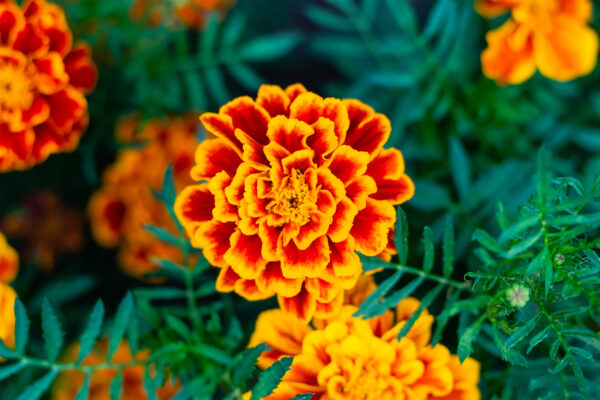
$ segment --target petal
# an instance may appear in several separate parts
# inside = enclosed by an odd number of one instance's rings
[[[270,121],[267,133],[268,138],[273,142],[277,143],[287,150],[290,154],[299,150],[308,149],[307,140],[314,132],[313,128],[309,125],[303,122],[285,117],[286,116],[277,116]]]
[[[296,151],[296,152],[287,157],[282,160],[283,173],[286,175],[290,174],[292,169],[296,169],[303,172],[317,167],[313,161],[314,156],[314,152],[308,148],[304,150]]]
[[[283,274],[286,278],[293,279],[308,277],[315,277],[319,276],[320,272],[325,269],[330,259],[330,252],[328,243],[326,237],[322,236],[313,241],[307,249],[302,251],[298,249],[294,241],[290,241],[287,246],[278,247],[278,255],[281,261],[281,267]]]
[[[239,129],[243,131],[263,146],[268,143],[268,139],[266,135],[270,116],[263,108],[258,105],[248,96],[244,96],[233,100],[220,108],[219,114],[229,116],[231,120],[234,129]]]
[[[320,186],[322,190],[327,190],[331,194],[333,198],[336,203],[340,202],[346,195],[346,190],[342,181],[337,177],[327,168],[320,167],[317,171],[317,184]]]
[[[405,169],[405,163],[401,152],[393,147],[389,149],[383,149],[368,165],[367,171],[366,173],[377,181],[379,179],[399,179],[404,175]]]
[[[65,70],[69,77],[69,84],[85,93],[90,93],[96,84],[98,76],[97,69],[91,58],[91,50],[88,44],[82,43],[78,43],[73,50],[64,58]]]
[[[210,191],[214,197],[214,207],[212,211],[212,214],[214,218],[222,222],[236,222],[238,219],[238,209],[227,201],[225,194],[225,189],[232,183],[232,179],[226,171],[221,171],[212,179],[210,181],[208,185]]]
[[[287,297],[292,297],[297,295],[300,291],[302,287],[303,279],[288,279],[284,277],[281,271],[281,267],[279,262],[269,262],[266,267],[255,280],[258,287],[261,291],[266,292],[269,290],[273,291],[279,295]]]
[[[216,283],[216,289],[220,292],[228,293],[234,290],[235,284],[237,281],[241,279],[230,266],[226,265],[221,268],[221,269],[217,278]]]
[[[307,92],[298,96],[290,106],[290,117],[305,122],[310,125],[318,121],[321,116],[332,121],[335,126],[334,131],[339,143],[343,143],[346,137],[346,133],[348,129],[349,123],[348,115],[346,109],[341,100],[332,98],[325,99],[311,92]]]
[[[230,248],[230,238],[236,231],[236,225],[233,223],[224,223],[214,220],[201,224],[197,229],[195,234],[192,238],[192,245],[203,250],[204,256],[211,265],[221,267],[225,267],[228,263],[224,257]]]
[[[190,174],[193,180],[197,181],[214,177],[217,173],[223,171],[227,172],[229,176],[234,176],[238,167],[242,161],[235,149],[224,139],[218,138],[216,139],[206,139],[201,142],[196,149],[195,154],[195,161],[196,165],[192,168]]]
[[[314,315],[316,308],[316,300],[314,296],[309,293],[307,289],[303,287],[298,295],[291,297],[286,297],[278,295],[277,297],[280,308],[286,313],[303,322],[308,322]]]
[[[3,3],[0,3],[0,43],[7,44],[11,43],[18,31],[22,30],[25,25],[25,20],[21,11],[15,3],[11,2],[7,2]]]
[[[247,236],[237,230],[230,236],[230,249],[225,253],[224,257],[226,262],[231,265],[235,272],[245,279],[255,279],[266,266],[267,262],[261,255],[262,241],[258,235]]]
[[[267,111],[271,117],[275,117],[279,115],[287,115],[289,114],[288,110],[290,102],[290,98],[288,96],[279,86],[273,85],[261,85],[258,92],[256,103]]]
[[[72,129],[73,125],[84,116],[87,110],[87,101],[81,92],[68,85],[66,88],[48,97],[48,101],[50,105],[50,113],[49,122],[59,133],[67,132]]]
[[[377,182],[377,192],[370,196],[375,199],[388,201],[394,205],[402,204],[410,199],[414,196],[415,190],[414,184],[410,178],[406,175],[399,179],[395,180],[389,179],[382,179]]]
[[[339,286],[337,285],[318,278],[309,278],[305,280],[305,287],[312,295],[316,297],[317,301],[324,303],[328,303],[332,301],[343,292]]]
[[[517,4],[518,0],[476,0],[475,5],[475,10],[482,16],[486,18],[494,18],[500,15],[509,11],[509,9]]]
[[[353,224],[354,219],[358,213],[358,209],[354,203],[348,198],[344,198],[337,206],[336,211],[331,224],[329,227],[327,234],[332,242],[340,242],[346,240],[348,237]]]
[[[354,179],[365,174],[370,157],[368,153],[359,151],[345,145],[343,145],[336,149],[332,156],[331,162],[329,168],[332,173],[346,185]]]
[[[329,242],[329,246],[331,251],[330,262],[330,267],[336,277],[358,277],[362,271],[362,265],[359,257],[355,251],[355,242],[352,237],[348,237],[348,239],[338,243]]]
[[[193,238],[194,234],[200,223],[208,221],[213,218],[213,209],[215,205],[214,196],[210,192],[208,184],[187,186],[177,197],[174,206],[175,213],[180,223],[182,224],[189,236]]]
[[[38,27],[28,21],[22,30],[18,31],[13,41],[12,48],[23,53],[29,57],[33,58],[41,56],[49,50],[50,42],[47,36],[43,34]]]
[[[237,169],[230,186],[225,189],[225,194],[228,202],[234,205],[239,206],[244,194],[245,185],[245,181],[247,177],[260,171],[254,168],[254,166],[249,163],[241,163]]]
[[[267,169],[269,163],[266,157],[263,149],[264,145],[255,140],[254,138],[242,130],[236,128],[234,133],[236,137],[242,145],[243,151],[242,159],[246,162],[251,162],[256,168],[261,169]]]
[[[209,133],[228,142],[235,151],[241,158],[243,149],[241,142],[235,137],[233,123],[230,116],[212,113],[205,113],[200,116],[200,120]]]
[[[20,126],[18,130],[23,129],[27,127],[34,127],[43,123],[50,117],[51,113],[51,107],[48,103],[43,96],[37,95],[29,108],[25,110],[23,110],[20,123],[21,122]]]
[[[307,90],[302,84],[298,83],[290,85],[285,89],[286,96],[287,95],[290,99],[290,101],[293,101],[300,95],[307,92]]]
[[[377,192],[378,189],[374,179],[369,176],[362,176],[352,181],[352,182],[347,185],[346,190],[347,197],[354,203],[359,210],[365,209],[366,205],[367,198]]]
[[[316,210],[311,213],[309,222],[301,226],[298,235],[293,238],[296,245],[299,250],[306,250],[312,243],[315,240],[319,237],[325,236],[332,221],[332,217],[318,210]]]
[[[89,203],[88,210],[92,224],[91,224],[93,236],[102,246],[109,247],[113,247],[117,245],[121,239],[123,234],[122,229],[127,210],[127,206],[118,194],[108,190],[98,190],[91,198]]]
[[[249,301],[254,301],[263,300],[273,295],[272,290],[267,293],[261,291],[254,280],[241,279],[236,282],[235,287],[235,292]]]
[[[348,130],[344,144],[352,147],[357,150],[368,152],[372,159],[383,147],[390,135],[391,131],[391,124],[388,118],[382,114],[376,114],[372,108],[357,100],[344,100],[344,104],[347,109],[350,122]]]
[[[331,154],[339,144],[335,131],[335,126],[334,122],[321,116],[317,121],[312,124],[314,134],[308,138],[307,143],[313,150],[315,154],[315,160],[318,165],[326,165],[329,159]]]
[[[57,52],[50,52],[44,56],[34,61],[38,73],[37,76],[37,86],[41,93],[47,95],[54,94],[65,86],[69,80],[69,77],[65,71],[65,66],[61,57]]]
[[[356,242],[356,250],[367,256],[376,256],[386,248],[388,241],[388,233],[395,223],[396,214],[393,206],[386,202],[375,200],[368,198],[365,209],[359,211],[358,215],[354,218],[354,223],[351,230],[351,234]]]
[[[344,298],[343,291],[339,291],[339,293],[329,302],[322,302],[317,300],[317,306],[315,312],[315,317],[324,319],[333,317],[338,314],[343,304]]]
[[[4,236],[0,231],[0,283],[10,283],[14,280],[17,275],[19,267],[19,260],[17,252],[8,244]],[[6,318],[4,314],[2,318]],[[3,302],[1,299],[0,303]]]
[[[265,219],[260,221],[258,233],[261,238],[262,242],[261,254],[266,260],[271,261],[279,261],[277,254],[277,248],[281,245],[282,241],[280,238],[282,233],[282,228],[275,226],[270,226]]]

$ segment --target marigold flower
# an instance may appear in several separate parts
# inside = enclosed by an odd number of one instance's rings
[[[10,285],[0,282],[0,338],[4,343],[4,344],[10,348],[14,347],[15,322],[14,305],[17,295]],[[2,361],[1,356],[0,361]]]
[[[348,305],[344,306],[340,314],[326,321],[324,325],[314,329],[291,318],[280,310],[272,310],[262,313],[257,320],[255,331],[250,340],[250,346],[265,342],[271,350],[261,356],[258,363],[261,368],[266,368],[282,356],[295,356],[291,367],[274,393],[268,396],[266,400],[285,400],[302,393],[315,393],[314,399],[327,400],[378,399],[403,400],[444,399],[479,400],[481,396],[477,387],[480,373],[479,363],[469,357],[463,364],[441,344],[430,346],[431,329],[434,319],[425,309],[406,336],[398,342],[397,335],[402,327],[419,306],[420,302],[412,297],[399,302],[395,312],[389,311],[382,316],[366,320],[352,317],[358,308]]]
[[[513,17],[496,30],[488,32],[487,37],[488,46],[481,55],[482,66],[484,74],[502,84],[519,84],[530,78],[538,70],[546,77],[559,81],[567,81],[588,74],[595,68],[598,54],[598,34],[587,25],[592,15],[592,4],[590,0],[477,0],[476,7],[483,16],[495,15],[503,10],[510,9]]]
[[[118,152],[117,161],[104,172],[102,187],[90,198],[89,213],[94,237],[101,245],[110,248],[119,246],[119,262],[124,271],[132,276],[140,278],[158,268],[150,258],[167,259],[178,263],[182,262],[182,255],[179,249],[162,242],[145,230],[144,225],[152,225],[161,227],[177,235],[177,229],[163,204],[154,195],[151,191],[161,189],[164,173],[169,164],[173,165],[175,185],[180,189],[192,182],[188,175],[193,162],[193,152],[197,142],[197,132],[198,120],[194,117],[177,117],[162,121],[157,119],[144,124],[139,134],[135,134],[140,124],[134,115],[121,121],[116,130],[117,138],[130,143],[146,143],[144,148],[126,148]]]
[[[19,258],[17,253],[8,243],[5,237],[1,231],[0,233],[0,283],[10,283],[16,278],[19,268]]]
[[[223,292],[234,291],[249,300],[258,300],[277,295],[280,307],[304,321],[333,314],[341,307],[345,289],[351,289],[362,272],[361,263],[356,251],[369,256],[379,255],[388,246],[388,233],[395,223],[394,205],[407,201],[414,193],[413,183],[405,173],[402,155],[397,149],[382,149],[391,131],[390,120],[357,100],[324,99],[298,84],[283,90],[277,86],[262,85],[255,101],[248,97],[240,97],[221,107],[219,114],[207,113],[200,117],[206,129],[218,138],[201,142],[196,151],[196,164],[190,174],[195,181],[208,181],[184,189],[177,198],[175,212],[188,233],[193,246],[202,249],[208,261],[221,269],[216,289]]]
[[[83,95],[90,92],[96,81],[96,69],[91,60],[89,46],[80,43],[73,46],[73,39],[63,11],[60,7],[42,0],[26,0],[21,7],[13,0],[1,0],[0,5],[0,172],[18,169],[25,169],[44,161],[51,153],[74,150],[88,123],[87,101]]]
[[[144,366],[123,367],[123,385],[120,400],[146,400],[148,396],[143,386]],[[74,399],[83,383],[85,374],[77,371],[65,371],[59,375],[53,387],[51,398],[55,400],[69,400]],[[117,370],[101,369],[92,373],[90,380],[89,400],[104,400],[110,398],[110,384],[117,374]],[[110,362],[116,364],[125,364],[136,360],[144,361],[150,357],[150,351],[140,351],[133,357],[127,341],[122,341]],[[90,355],[85,358],[81,365],[97,365],[106,362],[106,355],[108,351],[108,343],[105,339],[97,342]],[[171,383],[168,379],[162,388],[157,389],[156,398],[160,400],[166,400],[174,397],[181,387],[179,382]],[[79,343],[73,343],[66,351],[63,357],[64,362],[70,363],[76,361],[79,353]]]
[[[66,206],[55,193],[42,191],[34,193],[25,198],[23,205],[12,210],[0,219],[0,227],[8,237],[24,240],[25,248],[22,252],[24,259],[32,260],[41,268],[45,270],[52,270],[59,255],[73,253],[79,250],[83,244],[83,219],[81,213],[77,210]]]
[[[149,25],[154,26],[161,24],[166,19],[167,23],[171,25],[178,22],[191,29],[200,30],[204,28],[207,16],[213,13],[218,13],[222,15],[235,3],[235,0],[186,0],[177,3],[173,10],[169,10],[165,2],[158,0],[136,0],[132,6],[131,11],[132,18],[138,20],[145,19]],[[167,17],[172,13],[172,18]]]

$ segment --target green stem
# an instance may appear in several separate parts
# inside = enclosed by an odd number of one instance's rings
[[[43,368],[58,371],[74,370],[86,373],[92,372],[100,370],[116,369],[144,365],[148,363],[144,361],[136,360],[124,363],[111,363],[107,362],[94,365],[83,365],[72,363],[54,363],[47,360],[24,356],[20,359],[20,363],[24,364],[28,366]]]
[[[473,291],[472,287],[466,282],[460,282],[450,279],[415,268],[398,264],[391,264],[395,269],[411,274],[423,277],[431,281],[434,281],[457,289],[463,291]]]

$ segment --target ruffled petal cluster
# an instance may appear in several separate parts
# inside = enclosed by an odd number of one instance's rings
[[[154,195],[152,191],[160,191],[165,171],[169,164],[173,165],[174,179],[177,189],[193,183],[188,174],[193,162],[194,150],[197,144],[197,117],[175,117],[163,120],[154,120],[144,123],[140,132],[141,124],[137,117],[131,116],[122,120],[117,127],[116,134],[118,140],[135,145],[120,150],[114,163],[105,171],[101,188],[91,197],[88,209],[92,227],[92,232],[98,243],[109,248],[118,247],[120,265],[125,272],[139,279],[158,268],[150,259],[155,258],[167,259],[178,263],[182,263],[182,255],[179,249],[157,239],[145,229],[143,225],[152,225],[161,227],[176,235],[178,230],[165,207]]]
[[[4,283],[0,282],[0,338],[4,343],[4,344],[10,348],[14,348],[15,330],[15,322],[14,305],[17,294],[12,288],[12,287]],[[3,360],[0,356],[0,362]]]
[[[88,123],[87,101],[84,95],[90,92],[95,85],[97,73],[90,56],[90,48],[84,44],[73,44],[73,39],[63,11],[59,6],[42,0],[27,0],[20,6],[13,0],[1,0],[0,5],[0,172],[18,169],[25,169],[43,161],[52,153],[74,150]]]
[[[559,81],[568,81],[588,74],[595,68],[598,55],[598,34],[588,26],[592,13],[592,2],[588,0],[476,0],[476,9],[482,16],[493,17],[507,11],[511,11],[511,17],[503,25],[487,34],[488,47],[483,52],[481,58],[483,70],[485,75],[501,84],[518,84],[527,80],[538,70],[546,77]]]
[[[351,316],[358,309],[352,305],[345,305],[339,314],[332,318],[319,322],[314,329],[291,318],[280,310],[266,311],[259,316],[249,346],[265,342],[270,349],[259,358],[258,366],[265,369],[281,357],[293,355],[294,361],[280,384],[266,400],[284,400],[303,393],[315,393],[314,400],[423,400],[430,399],[479,400],[481,396],[477,386],[480,373],[479,362],[469,358],[462,363],[441,344],[430,346],[431,329],[434,319],[425,309],[405,337],[398,341],[397,336],[401,328],[421,304],[415,298],[407,298],[400,302],[394,312],[390,311],[380,317],[364,320]],[[372,289],[372,281],[365,280],[360,291],[364,294]]]
[[[277,86],[262,85],[256,99],[240,97],[223,106],[217,114],[207,113],[201,116],[202,124],[217,138],[204,141],[197,148],[191,176],[196,181],[207,181],[187,188],[177,197],[175,212],[190,236],[192,245],[203,250],[208,261],[221,269],[216,288],[223,292],[234,291],[249,300],[258,300],[277,295],[281,308],[302,320],[331,315],[338,311],[344,298],[344,290],[352,288],[363,270],[357,252],[370,256],[377,256],[388,247],[388,235],[395,222],[394,206],[411,199],[415,186],[405,173],[402,155],[397,149],[383,149],[392,129],[388,119],[360,101],[323,98],[296,84],[284,90]]]
[[[33,192],[25,198],[20,206],[10,211],[0,219],[0,228],[10,239],[14,238],[24,242],[24,247],[21,253],[24,263],[32,262],[44,270],[51,270],[61,255],[77,252],[83,246],[83,217],[80,211],[65,205],[56,193],[48,191]]]
[[[149,398],[143,384],[145,371],[142,365],[122,368],[123,385],[120,400],[145,400]],[[78,371],[65,371],[60,374],[54,384],[51,396],[51,400],[71,400],[75,398],[84,381],[84,374]],[[91,373],[89,394],[86,398],[90,400],[105,400],[110,398],[110,385],[117,374],[117,370],[101,369]],[[141,361],[147,360],[150,355],[150,351],[140,351],[133,357],[128,342],[122,341],[111,359],[112,364],[125,364],[136,360]],[[106,357],[108,350],[108,341],[102,340],[97,342],[93,350],[84,360],[81,365],[98,365],[106,362]],[[168,379],[162,387],[156,390],[156,400],[167,400],[173,398],[182,387],[179,383],[171,383]],[[63,362],[70,363],[77,361],[79,351],[79,343],[73,343],[66,351],[63,357]]]
[[[180,1],[174,4],[174,9],[171,10],[168,3],[160,0],[136,0],[133,4],[131,10],[131,15],[133,19],[140,20],[146,20],[149,25],[154,26],[159,25],[164,22],[170,25],[181,24],[191,29],[200,30],[204,28],[206,24],[206,20],[209,15],[216,13],[222,15],[235,3],[235,0],[188,0]]]
[[[17,253],[8,243],[3,233],[0,231],[0,283],[10,283],[16,278],[19,268],[19,258]]]

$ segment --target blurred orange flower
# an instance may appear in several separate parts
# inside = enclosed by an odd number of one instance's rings
[[[357,100],[324,99],[297,84],[283,90],[277,86],[262,85],[255,101],[249,97],[240,97],[221,107],[218,114],[206,113],[200,117],[206,129],[218,138],[203,141],[196,150],[196,164],[191,173],[193,180],[209,182],[186,187],[177,198],[175,212],[191,238],[192,245],[203,250],[208,261],[221,269],[216,288],[223,292],[234,291],[249,300],[260,300],[277,294],[281,308],[304,321],[337,313],[344,298],[344,289],[352,289],[362,270],[357,251],[369,256],[379,255],[388,246],[388,234],[395,221],[394,206],[410,199],[414,192],[413,183],[404,172],[404,161],[399,150],[382,148],[391,131],[389,119]]]
[[[17,253],[8,243],[3,233],[0,231],[0,283],[10,283],[16,278],[19,268],[19,258]]]
[[[88,123],[87,101],[83,95],[90,92],[95,85],[97,72],[91,60],[89,46],[80,43],[73,46],[73,39],[63,11],[60,7],[42,0],[27,0],[21,7],[12,0],[0,0],[0,172],[18,169],[25,169],[44,161],[51,153],[74,150]]]
[[[120,400],[146,400],[148,396],[143,386],[144,366],[131,366],[123,368],[123,385]],[[84,374],[77,371],[65,371],[58,376],[52,391],[51,400],[71,400],[75,398],[84,380]],[[106,400],[110,398],[110,384],[117,374],[115,369],[100,369],[91,374],[89,395],[88,400]],[[134,358],[127,341],[122,341],[111,360],[112,364],[126,364],[136,360],[141,361],[147,360],[150,355],[150,351],[139,351]],[[102,340],[97,342],[91,354],[84,359],[81,365],[98,365],[106,362],[106,355],[108,351],[108,341]],[[163,387],[157,390],[155,397],[159,400],[171,399],[180,389],[180,383],[172,383],[167,380]],[[64,362],[71,363],[76,361],[79,353],[79,343],[74,343],[67,349],[63,358]]]
[[[106,247],[119,247],[119,262],[124,271],[132,276],[140,278],[158,268],[150,259],[154,257],[166,259],[179,263],[183,260],[179,249],[162,242],[145,230],[144,225],[153,225],[166,229],[177,236],[177,229],[163,204],[153,195],[152,190],[160,191],[165,171],[169,164],[173,165],[175,184],[178,189],[190,184],[189,171],[193,162],[193,151],[197,144],[197,130],[198,122],[195,116],[170,118],[166,120],[154,119],[142,125],[136,115],[122,119],[116,129],[117,139],[130,143],[145,144],[144,148],[126,148],[119,151],[116,162],[104,172],[102,187],[90,198],[89,211],[93,235],[99,244]]]
[[[366,320],[352,317],[358,308],[351,305],[344,306],[339,314],[315,329],[302,324],[286,315],[280,310],[266,311],[259,316],[249,346],[265,342],[271,349],[260,357],[258,365],[265,369],[281,357],[295,356],[291,367],[275,391],[266,400],[285,400],[302,393],[315,393],[314,400],[338,399],[417,400],[431,399],[478,400],[482,397],[477,387],[480,373],[479,363],[469,357],[462,365],[456,355],[451,355],[448,349],[440,344],[430,346],[431,329],[434,319],[425,309],[405,337],[398,342],[397,336],[401,328],[421,304],[415,298],[406,298],[399,303],[395,312],[389,311],[381,316]]]
[[[23,206],[9,212],[0,219],[0,228],[11,238],[18,238],[25,241],[25,250],[23,250],[23,257],[33,260],[39,267],[45,270],[52,270],[59,255],[77,252],[83,246],[83,219],[81,214],[78,210],[65,206],[57,195],[52,192],[36,192],[25,199]]]
[[[207,16],[212,13],[218,13],[221,15],[235,3],[235,0],[185,0],[176,3],[173,9],[169,9],[168,3],[161,0],[135,0],[131,10],[131,15],[133,19],[140,20],[145,19],[149,25],[154,26],[161,24],[166,19],[168,24],[172,24],[176,21],[192,29],[200,30],[204,28]],[[168,18],[170,14],[172,18]]]
[[[0,338],[9,348],[13,348],[14,344],[15,326],[15,322],[14,305],[17,295],[13,289],[7,284],[0,282]],[[3,360],[0,357],[0,362]]]
[[[488,46],[482,54],[481,59],[484,74],[502,84],[518,84],[527,80],[538,70],[546,77],[559,81],[567,81],[588,74],[595,68],[598,54],[598,34],[588,26],[592,13],[592,2],[588,0],[477,0],[476,8],[481,15],[490,17],[511,9],[512,17],[496,30],[490,31],[487,35]]]

